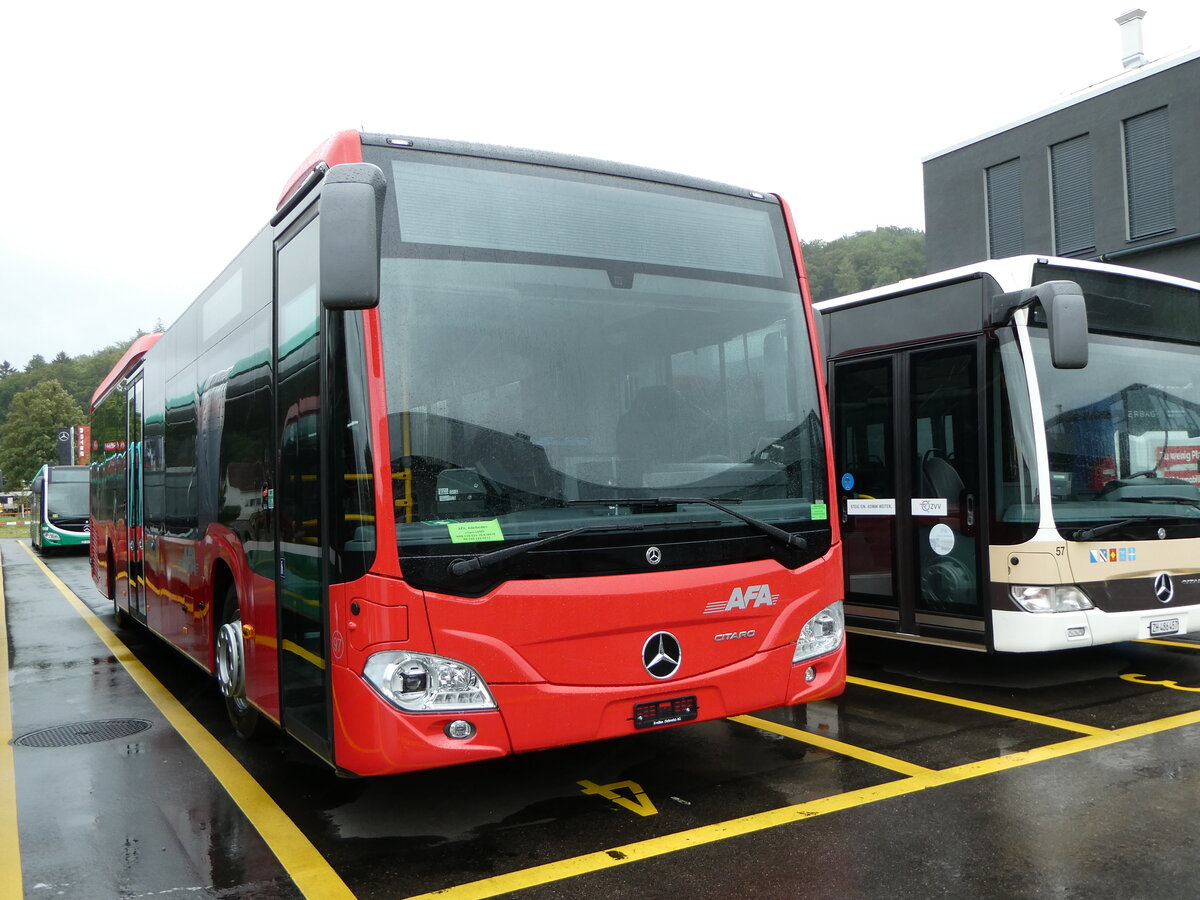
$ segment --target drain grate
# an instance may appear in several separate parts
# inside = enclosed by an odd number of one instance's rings
[[[148,729],[152,722],[139,719],[113,719],[68,724],[43,729],[26,734],[14,739],[12,743],[17,746],[40,748],[53,748],[79,745],[127,737]]]

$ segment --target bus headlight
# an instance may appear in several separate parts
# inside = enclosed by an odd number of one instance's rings
[[[1073,585],[1041,586],[1011,585],[1010,596],[1025,611],[1033,613],[1076,611],[1091,609],[1095,606],[1081,588]]]
[[[401,651],[385,651],[371,655],[364,668],[364,678],[389,702],[407,712],[431,712],[494,709],[496,705],[484,680],[474,669],[464,663],[432,655]]]
[[[793,655],[793,664],[836,650],[841,644],[844,637],[844,618],[841,600],[837,601],[822,610],[808,620],[801,630]]]

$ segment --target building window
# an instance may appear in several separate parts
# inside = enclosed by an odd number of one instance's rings
[[[1174,231],[1174,215],[1169,126],[1167,106],[1124,120],[1124,143],[1129,232],[1129,239],[1134,240]]]
[[[1068,255],[1095,250],[1092,186],[1092,151],[1090,135],[1081,136],[1050,146],[1050,173],[1055,252],[1059,255]]]
[[[1024,248],[1022,213],[1020,159],[1014,159],[986,169],[986,184],[988,243],[989,258],[998,258],[1021,254]]]

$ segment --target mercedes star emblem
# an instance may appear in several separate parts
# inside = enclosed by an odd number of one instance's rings
[[[658,565],[662,559],[662,552],[657,546],[647,548],[645,556],[648,563],[652,565]]]
[[[1160,602],[1165,604],[1170,602],[1173,599],[1174,587],[1171,579],[1168,573],[1162,573],[1154,580],[1154,591],[1155,595]]]
[[[660,679],[671,678],[678,670],[681,663],[681,647],[677,637],[667,632],[656,632],[646,641],[642,653],[642,661],[648,673],[655,678]]]

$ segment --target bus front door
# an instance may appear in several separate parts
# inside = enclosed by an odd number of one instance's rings
[[[926,349],[908,350],[835,362],[831,373],[836,452],[844,527],[847,623],[859,630],[893,633],[974,646],[985,646],[984,599],[979,591],[985,522],[980,487],[980,428],[983,423],[978,344],[974,341]]]
[[[130,613],[144,623],[147,616],[143,541],[144,537],[143,520],[143,479],[142,450],[144,411],[143,380],[139,377],[129,385],[127,396],[127,454],[126,461],[128,467],[126,533],[127,586]]]
[[[331,758],[330,694],[326,624],[328,620],[325,517],[323,513],[322,444],[321,312],[317,297],[317,223],[290,227],[276,246],[277,298],[275,357],[277,384],[275,416],[277,444],[274,516],[277,560],[276,596],[279,619],[279,665],[282,723],[285,729],[327,760]]]

